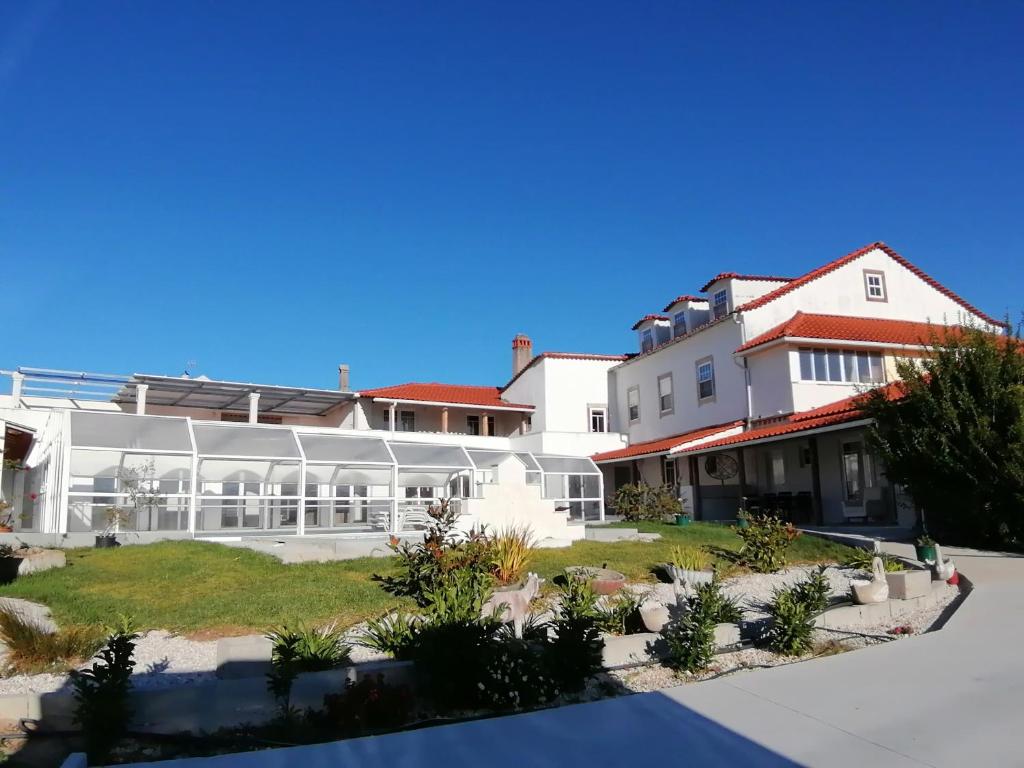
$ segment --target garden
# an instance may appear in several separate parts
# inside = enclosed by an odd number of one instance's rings
[[[70,690],[92,760],[114,762],[331,740],[623,695],[890,642],[929,630],[957,595],[954,566],[933,549],[931,568],[805,535],[771,515],[742,515],[735,526],[704,524],[671,525],[656,520],[626,524],[642,534],[623,541],[586,541],[561,549],[537,549],[527,527],[459,535],[454,510],[443,502],[430,510],[430,525],[422,541],[390,541],[394,557],[286,566],[267,555],[197,541],[68,552],[68,566],[20,578],[0,589],[0,597],[29,600],[52,609],[50,625],[27,616],[12,602],[0,607],[0,638],[8,647],[0,693]],[[166,685],[205,686],[216,696],[219,637],[254,632],[265,640],[267,668],[259,673],[270,705],[264,722],[173,738],[140,734],[131,726],[134,693]],[[352,669],[314,702],[295,694],[309,675]]]

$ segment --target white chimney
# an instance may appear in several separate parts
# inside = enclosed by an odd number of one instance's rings
[[[348,364],[340,364],[338,367],[338,387],[339,391],[346,392],[350,392],[350,385],[349,380],[350,368]]]
[[[524,334],[519,333],[515,336],[512,342],[512,377],[518,375],[529,363],[533,359],[532,343],[531,339]]]

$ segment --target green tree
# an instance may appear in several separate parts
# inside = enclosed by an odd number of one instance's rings
[[[905,486],[918,507],[924,511],[926,527],[937,539],[963,545],[1019,549],[1024,548],[1024,356],[1019,329],[1001,336],[976,328],[932,338],[929,355],[923,360],[901,360],[897,365],[903,397],[892,398],[893,388],[882,388],[867,395],[864,412],[875,421],[868,434],[873,451],[884,463],[889,479]]]

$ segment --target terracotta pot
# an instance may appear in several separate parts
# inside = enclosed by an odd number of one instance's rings
[[[609,595],[619,590],[625,583],[625,577],[622,573],[609,569],[584,566],[570,566],[565,569],[567,574],[587,579],[596,593],[600,595]]]
[[[9,525],[0,525],[0,533],[8,533],[13,532],[13,527]]]

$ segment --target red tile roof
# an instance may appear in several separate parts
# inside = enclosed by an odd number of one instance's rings
[[[742,425],[743,421],[734,421],[703,428],[661,439],[634,444],[624,448],[596,454],[592,458],[595,462],[618,460],[628,458],[636,458],[648,455],[666,453],[680,446]]]
[[[667,316],[654,314],[649,314],[644,316],[639,320],[632,326],[632,330],[637,330],[639,326],[646,322],[654,320],[666,321],[670,319]]]
[[[664,307],[663,312],[668,312],[672,307],[681,302],[685,301],[701,303],[708,303],[708,298],[691,295],[682,295],[677,297]]]
[[[920,322],[808,313],[798,311],[790,319],[743,344],[735,351],[742,352],[785,337],[895,344],[914,346],[928,345],[934,337],[945,338],[952,327]],[[960,328],[953,326],[958,333]]]
[[[442,384],[443,383],[410,383],[368,390],[360,390],[359,397],[446,403],[462,405],[475,405],[484,407],[509,408],[520,410],[534,410],[535,406],[508,402],[501,399],[501,390],[496,387]]]
[[[875,242],[828,263],[786,283],[777,289],[752,300],[737,308],[738,312],[748,311],[762,306],[847,264],[876,249],[881,251],[936,290],[951,299],[988,323],[1002,327],[1006,324],[992,318],[975,307],[912,264],[894,250],[882,242]]]
[[[754,281],[783,282],[791,281],[794,278],[776,276],[760,275],[743,274],[732,272],[722,272],[710,279],[699,291],[706,292],[711,285],[720,280],[727,279],[734,279]]]
[[[545,352],[535,356],[515,375],[500,389],[503,393],[509,386],[528,370],[537,363],[546,358],[595,361],[621,362],[633,356],[629,354],[603,354],[581,353],[553,352]]]
[[[818,408],[792,414],[781,421],[753,428],[741,433],[703,443],[697,446],[682,449],[680,453],[695,452],[741,444],[803,432],[860,420],[864,418],[860,406],[867,394],[859,394]],[[884,386],[885,395],[891,399],[898,399],[903,396],[904,391],[901,382],[894,382]]]

